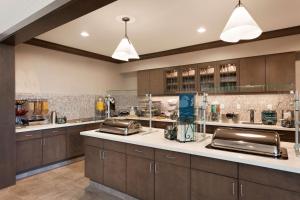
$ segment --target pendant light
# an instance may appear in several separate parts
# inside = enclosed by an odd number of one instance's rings
[[[255,21],[251,16],[245,7],[242,5],[240,0],[238,4],[231,15],[220,37],[221,40],[227,42],[235,43],[241,40],[249,40],[254,39],[258,37],[262,34],[262,31]]]
[[[139,59],[139,56],[134,47],[129,39],[127,35],[127,22],[131,21],[129,17],[123,17],[122,20],[125,24],[125,37],[121,40],[119,44],[115,50],[112,56],[112,58],[124,61],[128,61],[130,59]]]

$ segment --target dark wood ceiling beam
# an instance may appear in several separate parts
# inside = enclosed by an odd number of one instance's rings
[[[87,57],[96,59],[110,62],[115,63],[121,63],[121,61],[116,60],[108,56],[103,55],[87,51],[79,49],[66,46],[50,42],[34,38],[24,43],[40,47],[54,50],[63,52]]]
[[[55,28],[71,21],[98,9],[107,5],[117,0],[71,0],[71,1],[58,8],[28,25],[22,28],[14,33],[6,39],[5,39],[3,43],[11,45],[17,45],[25,42],[39,35],[49,31]]]
[[[300,26],[296,26],[294,27],[293,27],[282,29],[272,31],[264,32],[259,38],[252,40],[245,41],[241,41],[237,43],[230,43],[224,42],[220,40],[206,43],[199,44],[185,47],[173,49],[164,51],[140,55],[140,60],[142,60],[160,57],[167,56],[184,53],[188,53],[190,52],[203,50],[222,47],[239,44],[252,42],[269,39],[287,36],[293,35],[300,34]],[[139,61],[137,60],[133,60],[130,62]]]

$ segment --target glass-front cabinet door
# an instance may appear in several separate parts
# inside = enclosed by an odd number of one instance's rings
[[[189,66],[185,66],[180,68],[180,91],[178,92],[185,93],[196,92],[196,79],[197,75],[196,71],[197,69],[195,65],[191,65]]]
[[[218,75],[219,83],[219,87],[218,92],[223,93],[231,93],[238,92],[239,90],[239,62],[237,61],[233,61],[231,62],[229,61],[225,63],[220,63],[218,66],[218,70],[219,77]]]
[[[174,94],[178,93],[179,89],[179,72],[178,68],[173,68],[165,71],[165,93],[168,94]]]
[[[215,89],[216,80],[215,71],[215,66],[212,64],[207,64],[199,66],[198,71],[198,86],[199,92],[214,93]]]

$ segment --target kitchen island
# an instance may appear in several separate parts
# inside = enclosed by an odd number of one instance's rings
[[[104,185],[139,199],[179,200],[222,199],[263,200],[267,199],[282,200],[287,199],[292,200],[300,199],[300,157],[297,157],[294,151],[292,143],[281,142],[281,146],[288,149],[289,160],[280,160],[272,158],[240,153],[209,149],[205,147],[212,141],[210,135],[202,142],[179,143],[175,141],[166,140],[163,136],[163,129],[155,129],[149,134],[147,128],[143,128],[144,132],[130,136],[122,136],[96,132],[97,131],[86,131],[81,133],[85,138],[86,168],[85,175],[94,182]]]

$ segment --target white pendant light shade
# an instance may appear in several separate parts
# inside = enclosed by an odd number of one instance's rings
[[[124,37],[119,44],[114,52],[112,56],[112,58],[124,61],[128,61],[130,59],[139,59],[139,57],[134,47],[131,42],[130,42],[128,38]]]
[[[235,43],[241,40],[249,40],[254,39],[258,37],[262,34],[262,31],[255,21],[251,16],[244,6],[240,5],[235,8],[226,25],[220,37],[222,41],[228,42]]]
[[[127,23],[130,19],[127,17],[122,18],[122,19],[125,23],[125,37],[121,40],[119,44],[115,50],[112,56],[112,58],[124,61],[129,61],[129,59],[139,59],[139,56],[133,45],[129,39],[127,35]]]

